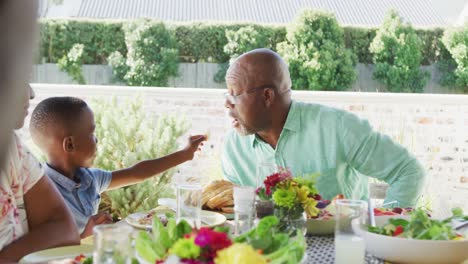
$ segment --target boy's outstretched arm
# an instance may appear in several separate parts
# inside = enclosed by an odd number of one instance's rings
[[[131,167],[115,171],[112,172],[112,179],[108,189],[113,189],[137,183],[146,180],[146,179],[158,174],[187,161],[192,160],[196,151],[199,150],[199,146],[203,145],[202,141],[206,140],[206,136],[202,135],[190,136],[188,144],[184,149],[157,159],[147,160],[138,163]]]

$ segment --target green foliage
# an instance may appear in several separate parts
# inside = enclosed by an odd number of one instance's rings
[[[189,129],[186,120],[170,116],[160,116],[156,121],[146,115],[141,98],[139,97],[123,102],[117,102],[116,98],[109,100],[98,100],[91,103],[95,113],[96,135],[99,140],[97,155],[94,166],[111,171],[129,167],[142,160],[158,158],[173,152],[177,149],[177,139]],[[133,212],[152,209],[157,206],[157,198],[162,197],[169,197],[172,193],[168,186],[175,169],[170,169],[141,183],[106,192],[111,202],[113,214],[118,217],[124,217]]]
[[[287,36],[287,41],[278,45],[278,50],[288,64],[293,84],[293,89],[326,90],[344,90],[352,84],[356,77],[356,73],[354,67],[356,63],[356,56],[349,50],[345,48],[344,44],[343,31],[334,17],[331,13],[318,12],[310,10],[304,10],[295,21],[288,29]]]
[[[359,62],[367,64],[372,64],[372,56],[369,52],[369,46],[371,42],[374,38],[376,33],[376,29],[365,28],[361,28],[345,27],[343,31],[344,31],[344,36],[345,46],[353,51],[353,52],[357,57]]]
[[[229,61],[231,55],[224,52],[225,48],[229,41],[226,32],[235,32],[246,27],[251,27],[261,35],[268,39],[268,46],[275,47],[278,42],[284,41],[285,35],[285,28],[282,26],[253,24],[249,23],[240,24],[230,23],[223,23],[196,22],[190,23],[177,24],[172,27],[175,32],[176,37],[180,47],[179,54],[181,61],[188,62],[207,62],[224,63]]]
[[[56,20],[48,19],[40,21],[40,37],[39,62],[50,63],[55,63],[69,52],[73,45],[80,43],[84,45],[83,58],[83,64],[107,64],[107,58],[111,52],[118,51],[123,54],[127,53],[124,39],[124,35],[121,22],[114,22],[98,20],[94,21],[90,20]]]
[[[457,77],[455,74],[455,71],[457,67],[457,65],[456,61],[452,58],[450,54],[447,50],[446,48],[442,48],[441,51],[441,58],[437,63],[437,67],[440,73],[439,84],[443,86],[457,89],[456,85]]]
[[[276,41],[278,41],[278,35],[284,35],[279,32],[285,28],[269,27],[254,25],[249,25],[247,26],[243,26],[236,30],[230,29],[226,29],[226,34],[227,43],[224,47],[224,54],[228,55],[230,59],[229,63],[224,63],[220,64],[219,70],[215,76],[214,80],[221,83],[224,82],[224,78],[229,65],[237,57],[246,52],[259,48],[267,48],[275,50],[276,46]]]
[[[176,40],[172,31],[168,30],[164,23],[147,20],[135,20],[124,25],[125,39],[126,46],[128,51],[125,57],[118,50],[109,56],[109,65],[114,68],[115,75],[121,80],[132,86],[167,86],[168,81],[170,76],[177,76],[178,72],[178,52]]]
[[[84,84],[86,83],[83,75],[81,65],[82,67],[83,56],[84,44],[78,44],[73,45],[69,52],[58,61],[58,66],[60,70],[67,72],[72,79],[76,81],[80,84]]]
[[[408,25],[404,25],[400,17],[395,11],[391,11],[384,21],[382,26],[377,32],[376,36],[370,46],[370,51],[374,54],[373,57],[375,66],[373,78],[386,85],[388,91],[393,92],[422,92],[423,89],[429,77],[429,73],[420,70],[420,66],[423,58],[421,51],[423,47],[422,42],[413,29]]]
[[[434,28],[430,29],[416,29],[415,31],[422,43],[422,50],[421,48],[422,56],[422,60],[421,65],[428,65],[433,64],[441,60],[446,58],[442,51],[444,47],[440,40],[443,34],[444,29],[440,28]]]
[[[454,72],[454,86],[463,89],[465,92],[468,91],[468,23],[461,27],[449,29],[445,31],[443,36],[442,41],[445,46],[456,64],[456,68]]]
[[[107,59],[112,52],[118,51],[122,54],[126,54],[125,35],[121,24],[126,22],[116,21],[88,20],[67,20],[45,19],[40,21],[40,46],[38,62],[55,63],[67,53],[75,43],[81,43],[85,45],[83,61],[84,64],[107,64]],[[193,22],[191,23],[184,23],[168,24],[169,30],[174,32],[179,48],[179,58],[181,62],[206,62],[223,63],[229,61],[230,56],[224,52],[224,47],[228,42],[225,31],[236,31],[243,27],[250,26],[268,33],[272,46],[284,41],[286,36],[286,27],[278,25],[264,25],[249,23],[237,24],[229,23]],[[345,46],[353,51],[358,57],[360,63],[372,63],[372,55],[369,51],[369,46],[376,34],[376,28],[367,28],[343,27]],[[438,62],[440,49],[444,46],[439,40],[443,34],[443,29],[419,29],[415,31],[424,43],[422,65]]]
[[[195,22],[196,23],[178,24],[173,27],[177,41],[179,44],[179,54],[181,61],[188,62],[225,62],[229,60],[229,57],[223,52],[223,48],[227,41],[225,34],[226,28],[237,28],[240,26],[225,24],[218,24]]]
[[[260,26],[249,25],[240,28],[237,30],[226,30],[226,37],[228,41],[224,48],[224,52],[229,55],[231,59],[235,58],[244,53],[254,49],[260,48],[264,48],[275,49],[276,45],[277,29],[273,27],[272,28]]]
[[[147,70],[146,63],[158,55],[157,49],[133,39],[130,47],[138,47],[139,52],[130,51],[134,59],[129,60],[127,52],[128,38],[125,28],[130,28],[129,21],[73,20],[57,20],[48,19],[40,21],[40,48],[37,63],[56,63],[67,55],[74,45],[78,43],[83,44],[82,64],[111,64],[116,76],[125,82],[137,85],[146,85],[141,83],[157,82],[160,87],[164,82],[164,77],[156,78]],[[275,50],[278,44],[286,41],[286,26],[246,23],[223,23],[195,22],[167,24],[165,32],[173,36],[171,41],[161,41],[166,43],[177,43],[177,49],[171,44],[169,50],[174,49],[179,51],[175,55],[169,51],[171,59],[166,68],[157,70],[167,71],[167,76],[173,76],[176,72],[173,67],[178,59],[182,62],[212,62],[221,64],[221,68],[215,77],[216,81],[223,82],[228,63],[231,57],[257,47],[269,47]],[[313,89],[342,90],[346,83],[352,83],[352,75],[349,71],[350,67],[341,66],[355,63],[355,57],[342,49],[342,39],[344,39],[344,46],[352,51],[357,57],[359,62],[368,64],[373,62],[376,55],[370,51],[369,46],[376,37],[376,29],[368,28],[340,27],[329,22],[317,22],[314,37],[318,37],[325,32],[338,29],[338,39],[334,39],[336,35],[331,34],[332,39],[331,44],[320,43],[320,49],[314,45],[313,50],[320,50],[320,60],[307,58],[310,64],[296,65],[309,69],[303,75],[308,76],[317,71],[310,68],[318,66],[315,62],[327,62],[320,65],[325,73],[322,79],[327,79],[336,67],[336,54],[343,54],[339,68],[345,70],[336,74],[343,80],[336,84],[328,85],[324,88],[314,86]],[[441,40],[444,30],[437,28],[413,30],[420,40],[418,46],[421,57],[420,64],[425,65],[437,63],[442,71],[440,82],[445,85],[454,86],[457,79],[454,73],[457,66],[451,52],[447,52]],[[297,53],[301,52],[313,54],[302,42],[292,43],[288,40],[288,53],[297,51],[290,46],[302,47]],[[398,51],[404,54],[399,60],[404,60],[409,52],[405,52],[400,49],[395,49],[388,52],[395,55]],[[142,62],[136,58],[144,53],[150,56]],[[161,43],[158,35],[152,36],[146,38]],[[322,80],[315,80],[321,75],[315,74],[315,78],[311,78],[313,83],[326,82]],[[260,41],[255,38],[251,44],[247,37],[256,36],[260,37]],[[400,79],[399,75],[392,73],[391,79]],[[153,34],[160,34],[158,30],[147,30]],[[298,27],[297,21],[289,29]],[[141,33],[131,31],[131,35],[137,35]],[[159,24],[155,22],[144,21],[148,24]],[[459,75],[463,75],[463,69],[458,71]],[[266,40],[266,44],[262,45],[258,43]],[[411,33],[409,39],[415,39]],[[294,53],[291,57],[300,57]],[[301,81],[306,78],[299,76]],[[294,79],[299,75],[293,74]],[[138,63],[132,65],[133,60]],[[164,38],[168,35],[164,33]]]

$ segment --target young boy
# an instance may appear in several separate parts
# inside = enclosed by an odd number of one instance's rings
[[[193,159],[194,154],[205,139],[204,135],[191,136],[187,145],[184,149],[157,159],[142,161],[128,168],[110,172],[94,168],[91,168],[96,155],[96,148],[97,140],[94,134],[95,125],[93,112],[83,100],[72,97],[52,97],[40,102],[33,112],[30,124],[30,130],[33,140],[47,156],[46,173],[54,182],[69,206],[74,216],[82,238],[91,235],[93,226],[99,224],[108,223],[112,220],[108,214],[96,214],[100,201],[100,194],[105,191],[141,182],[172,167]]]

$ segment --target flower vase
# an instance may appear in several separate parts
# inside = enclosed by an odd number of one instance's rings
[[[280,231],[290,234],[290,236],[295,236],[298,231],[304,235],[306,235],[307,230],[306,225],[307,220],[306,213],[302,210],[295,210],[282,207],[275,207],[274,214],[279,220],[279,224],[278,226]]]
[[[274,206],[275,208],[273,201],[269,200],[260,200],[260,199],[255,202],[256,216],[259,219],[261,219],[266,216],[273,215],[274,213]]]

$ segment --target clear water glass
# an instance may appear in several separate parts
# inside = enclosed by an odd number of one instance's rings
[[[360,200],[354,200],[342,199],[336,201],[336,213],[335,218],[336,222],[335,233],[335,264],[342,264],[346,263],[361,264],[365,262],[365,244],[362,233],[367,220],[367,202]]]
[[[133,256],[134,256],[131,244],[132,236],[132,228],[128,226],[112,224],[107,225],[98,225],[93,228],[94,241],[93,264],[130,264]]]
[[[257,166],[256,175],[256,187],[263,187],[264,185],[264,180],[269,176],[273,174],[277,173],[281,171],[281,167],[275,164],[269,163],[261,163]]]
[[[178,222],[182,220],[182,219],[186,221],[194,228],[200,229],[201,225],[201,211],[202,189],[202,185],[197,183],[186,183],[182,184],[177,184],[176,189],[176,201],[177,205],[176,210],[176,221]]]
[[[235,229],[234,231],[237,236],[244,233],[251,229],[253,225],[254,215],[254,210],[255,190],[253,187],[247,186],[234,186],[233,189],[235,219]]]

